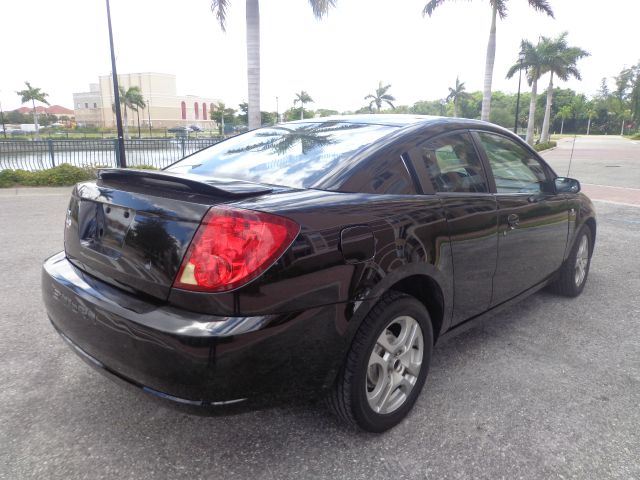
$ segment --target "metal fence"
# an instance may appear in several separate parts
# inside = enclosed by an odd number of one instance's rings
[[[80,167],[118,167],[118,139],[80,139],[73,140],[4,141],[0,141],[0,170],[8,169],[39,170],[51,168],[64,163]],[[223,137],[199,138],[178,138],[142,139],[124,140],[127,166],[151,165],[157,168],[162,168],[194,152],[212,145],[221,141]]]

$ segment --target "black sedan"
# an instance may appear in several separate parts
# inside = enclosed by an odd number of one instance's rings
[[[368,431],[382,432],[398,423],[411,409],[425,382],[434,344],[441,336],[459,331],[464,324],[547,286],[566,296],[579,296],[586,282],[596,234],[595,212],[576,180],[557,176],[535,151],[510,132],[485,122],[437,117],[378,115],[333,117],[283,124],[247,132],[191,155],[160,172],[110,169],[100,171],[97,180],[76,185],[66,215],[64,250],[44,263],[42,285],[47,312],[55,329],[87,363],[153,395],[188,405],[209,406],[280,399],[324,398],[339,417]]]

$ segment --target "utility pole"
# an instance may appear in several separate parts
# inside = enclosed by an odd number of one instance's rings
[[[114,95],[117,132],[118,144],[118,166],[122,168],[126,168],[126,161],[123,131],[122,120],[120,106],[120,99],[118,81],[114,49],[112,31],[109,0],[106,0],[107,15],[110,46]]]

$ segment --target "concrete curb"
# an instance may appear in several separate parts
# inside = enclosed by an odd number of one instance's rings
[[[36,196],[59,195],[70,195],[73,186],[66,186],[64,187],[22,187],[0,188],[0,197],[17,196]]]

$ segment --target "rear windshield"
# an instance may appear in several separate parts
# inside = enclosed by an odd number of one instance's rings
[[[345,160],[364,147],[397,129],[393,126],[349,123],[341,122],[312,122],[280,125],[258,129],[232,138],[196,153],[165,169],[172,172],[191,173],[221,178],[228,178],[295,188],[310,188],[335,169]]]

